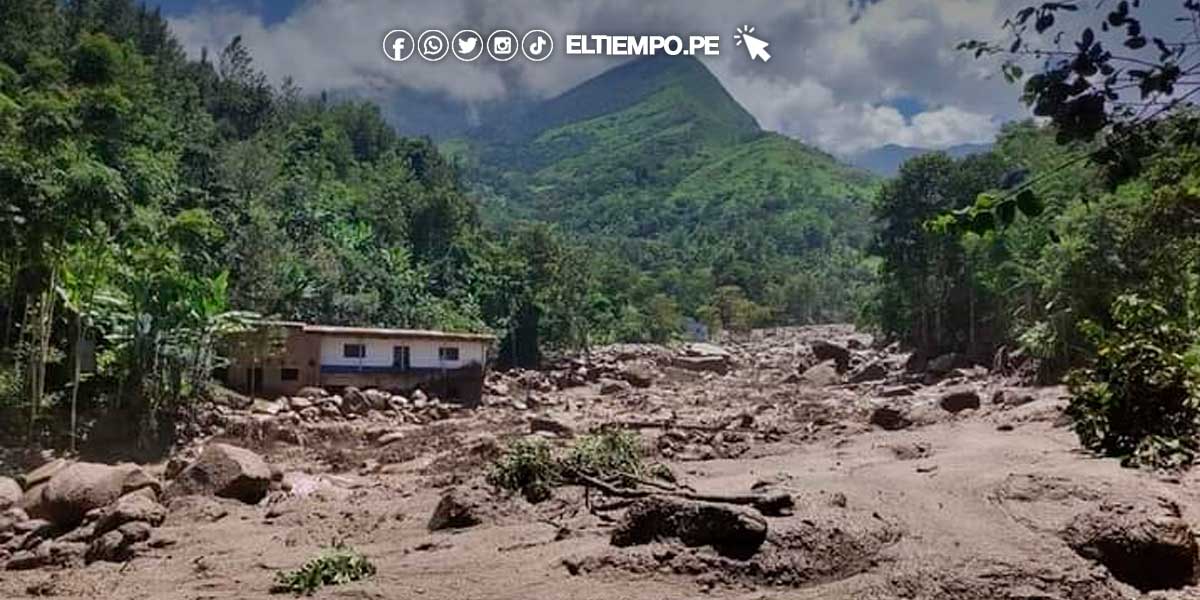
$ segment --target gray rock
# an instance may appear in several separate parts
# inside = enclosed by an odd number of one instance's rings
[[[801,379],[811,385],[823,387],[835,385],[841,382],[841,378],[835,361],[831,359],[820,363],[809,368],[801,374]]]
[[[551,418],[538,416],[530,416],[529,421],[530,429],[531,433],[548,432],[560,437],[566,438],[570,438],[574,436],[574,429],[570,426]]]
[[[469,528],[484,522],[486,509],[494,501],[485,490],[477,488],[456,487],[450,489],[442,496],[426,527],[431,531],[437,531],[447,529],[460,529]]]
[[[936,374],[946,374],[958,368],[965,368],[971,365],[964,355],[957,353],[948,353],[937,357],[929,361],[926,367],[926,371]]]
[[[296,396],[309,399],[317,399],[326,397],[329,395],[327,391],[319,387],[308,386],[300,389],[296,392]]]
[[[727,374],[730,370],[730,361],[727,356],[713,355],[706,356],[676,356],[672,361],[672,365],[679,368],[691,371],[717,373],[722,375]]]
[[[978,393],[975,389],[967,387],[961,387],[952,389],[941,396],[939,403],[942,409],[952,413],[956,413],[970,409],[978,409],[981,405],[981,400]]]

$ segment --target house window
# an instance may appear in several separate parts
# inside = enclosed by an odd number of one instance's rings
[[[299,378],[299,369],[295,368],[281,368],[280,375],[281,381],[297,381]]]
[[[439,347],[439,360],[444,361],[459,361],[459,348],[455,347]]]
[[[346,358],[364,358],[366,354],[365,345],[361,344],[344,344],[343,351],[343,356]]]

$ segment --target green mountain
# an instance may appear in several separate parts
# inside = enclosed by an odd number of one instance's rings
[[[700,310],[704,294],[682,297],[662,275],[667,272],[689,272],[710,280],[709,289],[735,285],[781,320],[808,320],[818,315],[844,316],[843,298],[797,316],[769,297],[769,286],[783,286],[789,278],[827,268],[827,264],[863,247],[869,235],[867,200],[877,187],[877,179],[801,142],[762,129],[701,62],[693,58],[658,57],[630,61],[534,107],[519,117],[475,131],[469,138],[443,144],[444,150],[456,157],[482,201],[485,217],[501,226],[517,220],[549,221],[586,238],[591,247],[608,248],[631,263],[689,311]]]

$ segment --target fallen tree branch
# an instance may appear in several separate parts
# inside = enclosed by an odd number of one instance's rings
[[[795,504],[790,494],[783,493],[767,494],[703,494],[689,491],[671,490],[648,490],[617,487],[591,476],[573,470],[569,475],[573,481],[583,486],[597,490],[604,494],[615,497],[633,499],[647,498],[654,496],[666,496],[695,501],[746,506],[752,506],[767,515],[787,514]]]

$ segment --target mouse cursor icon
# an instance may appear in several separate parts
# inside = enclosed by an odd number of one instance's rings
[[[738,28],[735,35],[736,41],[736,45],[742,45],[744,43],[749,53],[752,60],[757,59],[766,62],[770,60],[771,56],[766,49],[770,43],[752,34],[755,30],[753,26],[745,26]]]

